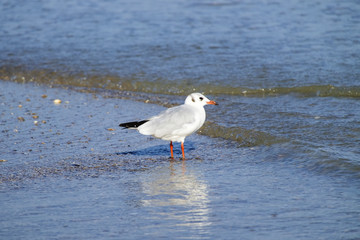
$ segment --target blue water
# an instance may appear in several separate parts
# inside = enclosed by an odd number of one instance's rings
[[[353,239],[359,238],[360,134],[360,5],[357,1],[128,1],[0,1],[0,161],[0,238],[9,239],[115,238],[128,239],[159,238],[222,239]],[[201,92],[221,105],[206,107],[207,122],[200,132],[188,138],[185,143],[187,161],[169,160],[168,143],[118,128],[119,123],[147,118],[170,106],[182,104],[187,94],[196,91]],[[181,157],[180,146],[175,144],[175,155]],[[52,102],[57,98],[63,100],[59,106]]]
[[[2,65],[24,65],[30,68],[47,68],[71,72],[84,71],[88,74],[97,73],[110,73],[123,77],[134,77],[140,80],[152,81],[160,78],[165,81],[186,80],[192,84],[212,82],[221,85],[231,85],[259,88],[279,86],[327,85],[351,86],[359,84],[360,20],[359,12],[360,6],[357,1],[226,1],[107,1],[103,2],[93,1],[64,1],[60,3],[56,1],[26,1],[22,2],[2,1],[1,6],[1,61]]]
[[[153,164],[145,163],[148,169],[142,172],[120,171],[113,175],[94,178],[64,180],[54,179],[36,181],[19,189],[2,194],[2,227],[1,236],[5,239],[21,239],[25,238],[40,239],[63,239],[67,238],[88,239],[141,239],[145,238],[198,239],[277,239],[281,238],[302,239],[354,239],[358,237],[359,222],[358,193],[354,193],[350,186],[345,186],[339,181],[329,181],[327,177],[316,176],[295,170],[281,170],[267,163],[255,164],[245,163],[238,159],[227,159],[227,161],[206,163],[195,161],[186,162],[186,173],[181,162],[171,163],[165,162]]]
[[[1,141],[1,159],[8,160],[1,163],[1,181],[0,236],[4,239],[66,239],[70,238],[85,239],[141,239],[145,238],[238,239],[275,239],[284,238],[307,239],[356,239],[359,234],[359,180],[351,174],[331,172],[327,170],[322,174],[318,167],[313,169],[299,160],[303,156],[289,141],[268,146],[238,147],[234,141],[197,135],[190,136],[185,143],[187,160],[181,161],[180,145],[175,143],[175,160],[169,160],[169,143],[139,135],[136,131],[117,130],[107,130],[118,125],[117,118],[128,119],[140,113],[148,115],[162,110],[160,106],[110,97],[106,95],[77,92],[73,90],[0,81],[1,87],[6,92],[1,94],[1,130],[4,137]],[[64,101],[58,106],[53,103],[56,97]],[[34,124],[33,113],[38,117],[38,124]],[[23,116],[26,121],[18,121],[16,116]]]

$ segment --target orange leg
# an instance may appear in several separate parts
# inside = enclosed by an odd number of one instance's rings
[[[170,146],[171,156],[172,160],[174,158],[173,155],[173,145],[171,140],[170,142]]]
[[[182,141],[181,143],[181,147],[182,151],[183,161],[185,158],[184,148],[184,144]]]

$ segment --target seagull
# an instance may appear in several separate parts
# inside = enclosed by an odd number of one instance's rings
[[[208,104],[213,105],[219,105],[214,101],[210,100],[200,93],[193,93],[188,95],[183,105],[173,107],[166,110],[157,115],[145,120],[132,122],[122,123],[118,126],[125,128],[132,129],[137,129],[142,135],[151,135],[159,139],[170,141],[170,147],[171,157],[173,160],[173,142],[181,142],[182,156],[185,160],[184,143],[185,138],[195,132],[204,124],[206,117],[204,106]]]

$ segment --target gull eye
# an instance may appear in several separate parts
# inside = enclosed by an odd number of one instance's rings
[[[199,98],[201,102],[204,98],[202,97],[201,97]]]

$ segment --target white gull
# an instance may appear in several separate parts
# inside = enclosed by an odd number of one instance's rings
[[[185,159],[184,146],[185,138],[195,132],[204,124],[206,117],[204,106],[208,104],[219,105],[214,101],[210,100],[200,93],[193,93],[186,97],[185,104],[170,108],[162,112],[158,115],[152,117],[147,120],[138,121],[132,122],[122,123],[118,126],[131,129],[137,129],[142,135],[151,135],[157,138],[170,141],[171,158],[173,158],[173,146],[172,142],[181,142],[181,146],[183,159]]]

